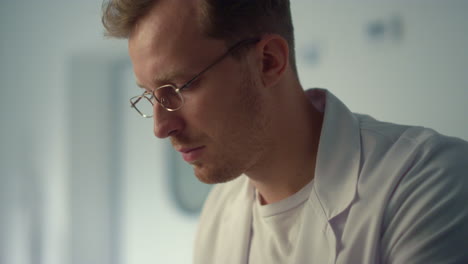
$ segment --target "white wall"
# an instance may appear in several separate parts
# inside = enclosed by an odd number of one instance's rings
[[[69,263],[69,229],[71,220],[69,216],[69,191],[67,127],[70,121],[67,116],[68,74],[70,57],[79,53],[93,52],[104,53],[111,53],[118,49],[118,54],[125,54],[125,43],[104,40],[100,23],[100,1],[93,0],[75,1],[44,0],[38,1],[16,0],[1,0],[0,5],[0,116],[1,123],[0,150],[0,263],[10,263],[14,264],[33,263],[61,264]]]
[[[324,87],[329,89],[345,102],[352,111],[370,114],[379,119],[393,122],[426,126],[434,128],[442,133],[468,139],[467,109],[468,93],[468,17],[465,13],[468,9],[468,1],[423,1],[413,1],[409,4],[405,1],[387,2],[354,1],[343,4],[338,1],[295,1],[292,6],[295,17],[300,76],[304,87]],[[372,38],[367,34],[369,23],[382,23],[386,28],[381,38]],[[402,27],[400,36],[393,33],[395,21],[399,21]],[[304,58],[301,54],[306,54],[318,52],[319,56],[313,56],[314,60]]]
[[[76,224],[77,200],[72,194],[81,191],[83,195],[104,191],[107,196],[97,197],[96,204],[83,204],[84,208],[97,209],[107,204],[101,202],[117,193],[118,221],[109,220],[122,229],[117,246],[121,250],[114,260],[123,263],[156,263],[182,250],[181,263],[188,259],[196,218],[185,217],[170,203],[161,174],[142,173],[128,178],[127,165],[116,164],[125,169],[120,179],[117,192],[107,185],[113,175],[86,174],[79,179],[69,179],[78,172],[69,170],[78,163],[71,159],[70,153],[86,156],[86,151],[73,150],[69,141],[74,120],[69,118],[71,103],[75,112],[80,106],[89,107],[89,101],[73,101],[71,88],[80,90],[80,84],[87,86],[77,94],[93,96],[92,91],[100,87],[89,86],[90,81],[77,81],[71,77],[79,75],[70,71],[72,58],[91,57],[104,65],[115,58],[126,59],[125,41],[104,40],[100,23],[100,0],[72,1],[44,0],[40,1],[4,0],[0,2],[0,230],[0,263],[27,263],[68,264],[75,263],[71,239],[75,228],[87,228]],[[409,4],[402,1],[373,4],[364,1],[342,4],[319,1],[293,0],[292,4],[296,29],[300,77],[305,87],[326,87],[340,97],[352,110],[368,113],[380,119],[432,127],[446,134],[468,139],[468,126],[466,121],[468,92],[468,15],[468,1],[413,1]],[[123,127],[120,138],[128,137],[119,150],[124,150],[130,145],[147,146],[150,152],[161,147],[160,142],[152,140],[150,125],[131,121],[133,131]],[[395,17],[399,18],[403,27],[402,36],[394,38],[390,32],[379,39],[368,39],[367,23],[375,21],[389,24]],[[154,159],[154,170],[162,171],[164,157],[155,150],[145,164],[150,164]],[[113,254],[112,249],[102,250],[98,246],[86,259],[103,259],[108,261],[113,257],[93,254]],[[112,149],[114,141],[106,142],[100,151]],[[101,118],[84,111],[82,118]],[[70,185],[74,180],[83,183],[86,188]],[[131,131],[145,134],[139,141]],[[106,125],[103,129],[90,131],[105,131],[113,129],[112,125]],[[126,97],[122,102],[122,111],[127,111]],[[90,220],[105,223],[106,219],[83,218]],[[176,238],[172,236],[170,230],[180,230]],[[100,105],[101,109],[119,106],[114,102],[113,106]],[[113,87],[102,87],[111,95]],[[105,92],[100,90],[97,95],[104,99]],[[122,159],[131,163],[134,156]],[[93,142],[102,135],[94,135]],[[102,177],[93,181],[93,176]],[[93,201],[93,196],[84,201]]]

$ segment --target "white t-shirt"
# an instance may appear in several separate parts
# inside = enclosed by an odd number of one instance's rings
[[[253,213],[251,232],[251,238],[249,256],[249,264],[262,264],[267,263],[271,264],[278,263],[289,263],[289,257],[293,255],[294,250],[297,243],[297,234],[300,229],[301,222],[300,219],[301,213],[305,203],[309,198],[313,184],[313,180],[298,192],[278,202],[261,206],[259,196],[257,190],[255,193],[255,198],[252,209]]]

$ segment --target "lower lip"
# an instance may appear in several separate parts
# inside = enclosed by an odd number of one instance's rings
[[[200,147],[185,153],[182,153],[182,156],[185,161],[190,163],[196,161],[201,156],[204,149],[204,147]]]

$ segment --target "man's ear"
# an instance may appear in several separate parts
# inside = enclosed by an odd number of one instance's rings
[[[260,56],[260,72],[262,81],[264,86],[269,87],[273,86],[280,80],[287,68],[289,63],[289,47],[287,42],[284,38],[280,36],[275,34],[269,35],[264,35],[261,40],[257,45],[257,51]]]

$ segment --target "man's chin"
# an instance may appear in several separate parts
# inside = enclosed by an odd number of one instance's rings
[[[192,164],[194,169],[194,173],[197,178],[202,182],[206,184],[216,184],[228,182],[235,179],[243,173],[235,173],[234,171],[226,169],[219,169],[211,168],[204,166],[200,164]]]

